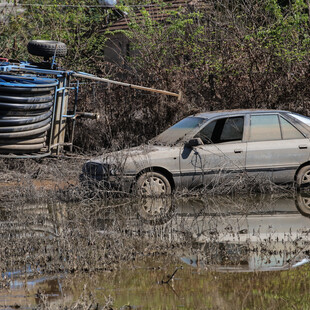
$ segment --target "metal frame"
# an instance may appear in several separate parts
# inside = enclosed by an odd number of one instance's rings
[[[59,98],[58,94],[62,91],[60,106],[60,115],[58,115],[60,125],[64,123],[64,118],[73,118],[75,115],[67,115],[67,111],[64,111],[64,102],[67,90],[71,89],[76,90],[74,105],[74,110],[76,114],[77,96],[78,92],[77,87],[73,87],[67,86],[68,82],[68,77],[72,75],[74,71],[63,70],[43,69],[25,62],[21,62],[20,64],[11,64],[7,62],[4,63],[0,63],[0,72],[23,73],[28,73],[31,77],[34,73],[35,76],[55,76],[58,80],[63,79],[64,87],[55,86],[54,94],[53,113],[52,112],[51,126],[49,130],[50,134],[46,152],[41,153],[29,154],[0,154],[0,158],[40,158],[49,156],[53,154],[59,155],[61,146],[69,144],[63,142],[58,140],[57,144],[52,144],[55,126],[56,112],[57,102]],[[73,144],[73,135],[70,139],[70,150],[72,150]],[[55,65],[55,61],[53,59],[52,67]],[[63,130],[62,126],[59,130]]]
[[[1,72],[24,73],[29,74],[29,76],[41,76],[39,77],[53,76],[58,79],[59,83],[55,88],[55,94],[51,124],[49,142],[47,148],[47,152],[35,154],[24,155],[0,154],[0,157],[9,158],[37,158],[52,155],[60,155],[62,146],[70,146],[70,151],[72,151],[73,145],[74,134],[77,116],[82,115],[77,113],[77,103],[79,91],[79,82],[78,80],[75,87],[70,86],[70,77],[89,79],[110,84],[114,84],[144,91],[153,92],[176,97],[181,100],[182,96],[181,92],[177,93],[130,84],[111,80],[94,76],[94,75],[82,72],[77,72],[69,70],[64,70],[52,69],[57,66],[55,60],[56,58],[54,54],[51,63],[45,63],[50,65],[51,69],[44,69],[26,62],[21,62],[17,64],[12,64],[7,61],[7,59],[0,59],[5,61],[0,63],[0,78],[1,76]],[[74,110],[72,115],[67,115],[67,109],[64,111],[67,106],[67,102],[66,96],[68,90],[75,90]],[[72,119],[72,132],[68,142],[64,142],[65,129],[66,125],[63,126],[65,118]],[[55,142],[55,127],[59,121],[59,130],[56,144]],[[58,115],[57,111],[59,108],[59,98],[58,94],[62,91],[60,105],[60,114]],[[91,115],[91,118],[97,118],[97,116]],[[63,139],[59,137],[62,135]],[[84,113],[85,115],[90,113]]]

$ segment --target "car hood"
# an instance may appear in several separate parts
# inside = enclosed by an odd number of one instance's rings
[[[141,146],[130,148],[115,152],[106,153],[99,157],[90,160],[89,162],[100,164],[105,164],[110,166],[117,167],[117,169],[123,169],[125,172],[134,173],[148,167],[158,166],[163,167],[170,170],[169,161],[173,158],[174,162],[179,156],[180,152],[180,147],[174,146],[141,145]],[[168,167],[164,166],[168,165]]]

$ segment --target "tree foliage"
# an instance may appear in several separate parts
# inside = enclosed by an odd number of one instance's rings
[[[105,88],[101,86],[91,86],[91,97],[89,88],[84,87],[85,93],[80,105],[82,109],[100,111],[104,116],[100,125],[90,125],[87,121],[81,124],[81,130],[77,142],[99,150],[100,146],[111,146],[117,144],[136,144],[144,141],[186,115],[200,111],[233,108],[281,108],[309,114],[309,74],[310,28],[308,0],[247,0],[221,0],[199,1],[200,5],[185,5],[179,8],[172,7],[171,1],[151,0],[142,1],[126,0],[120,1],[117,9],[105,9],[94,6],[99,3],[95,0],[71,1],[47,0],[40,6],[26,5],[22,13],[11,15],[10,22],[1,28],[1,54],[10,58],[27,59],[26,44],[30,39],[50,39],[64,41],[68,46],[69,56],[61,62],[65,67],[91,72],[132,83],[174,91],[182,91],[184,97],[181,103],[172,98],[130,90],[119,87]],[[115,12],[122,12],[128,23],[129,29],[117,31],[118,35],[126,36],[130,41],[131,53],[125,55],[121,54],[123,61],[115,64],[107,63],[104,58],[104,47],[108,40],[113,40],[114,33],[106,27],[121,16]],[[22,3],[31,4],[38,3],[40,0],[26,0]],[[165,18],[154,18],[155,8],[158,16]],[[95,130],[96,138],[92,138]],[[58,5],[72,5],[67,7]]]
[[[44,1],[32,0],[24,0],[23,11],[17,14],[12,14],[9,21],[2,30],[1,37],[1,53],[11,58],[18,59],[28,59],[31,57],[27,54],[26,47],[28,42],[33,39],[54,40],[65,42],[67,44],[69,53],[64,63],[74,69],[83,68],[95,69],[96,63],[96,59],[102,51],[105,38],[104,36],[98,35],[99,31],[106,22],[107,18],[111,14],[110,10],[104,8],[94,7],[98,2],[94,0],[72,0],[67,2],[56,0],[48,0]]]

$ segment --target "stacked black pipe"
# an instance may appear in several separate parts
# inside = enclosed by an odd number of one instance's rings
[[[51,127],[51,123],[55,98],[55,88],[59,81],[54,79],[25,76],[4,75],[0,75],[0,154],[15,154],[40,152],[47,147],[49,131]]]

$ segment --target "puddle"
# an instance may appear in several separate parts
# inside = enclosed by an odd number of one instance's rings
[[[137,201],[124,199],[102,203],[94,202],[75,204],[0,206],[0,213],[0,275],[0,308],[33,308],[43,304],[46,308],[72,307],[92,308],[107,306],[117,309],[224,309],[256,308],[263,309],[279,309],[302,308],[309,304],[310,234],[309,199],[307,195],[298,193],[293,197],[282,195],[272,195],[175,199],[171,198],[144,199]]]

